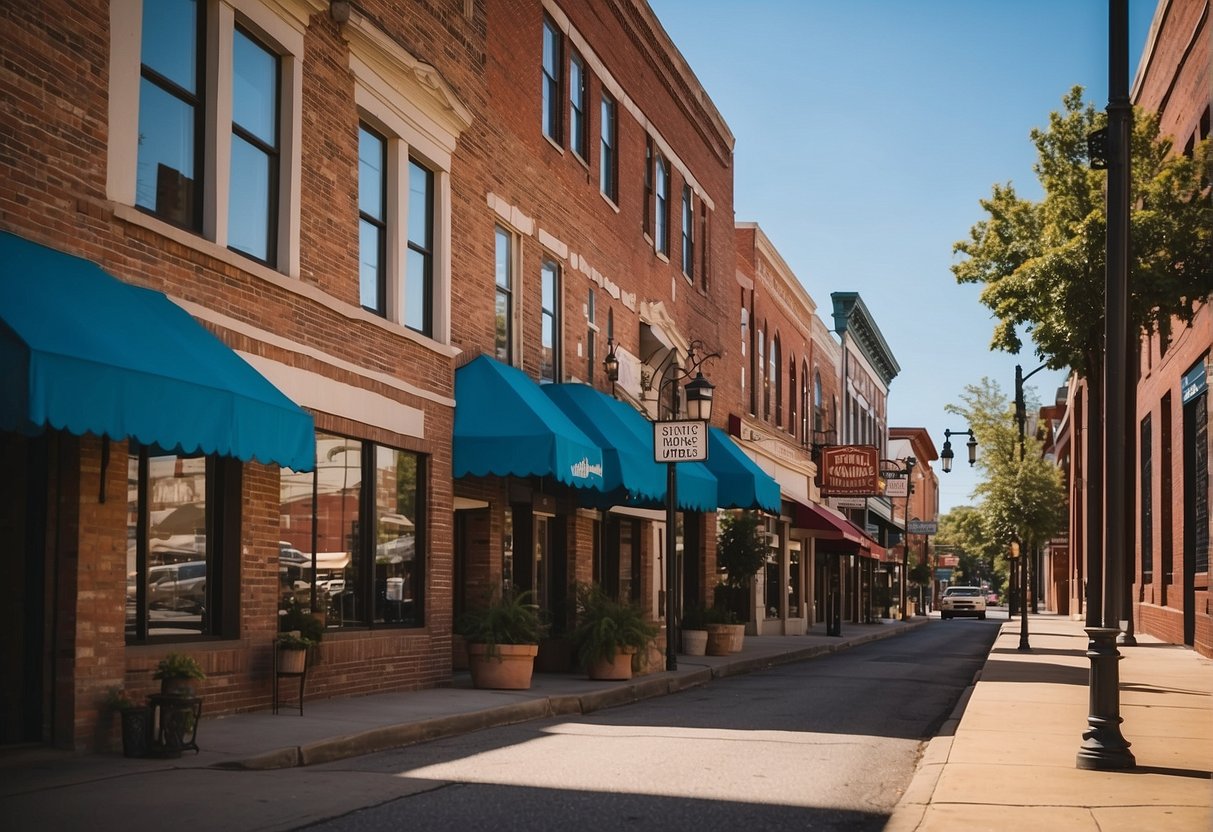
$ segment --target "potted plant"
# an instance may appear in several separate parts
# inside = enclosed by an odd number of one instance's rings
[[[306,669],[307,661],[307,652],[315,643],[312,639],[305,637],[298,629],[279,633],[275,639],[278,660],[277,671],[281,673],[302,673]]]
[[[691,603],[685,606],[682,617],[681,628],[683,653],[692,656],[702,656],[706,654],[706,647],[708,636],[706,610],[698,604]]]
[[[632,656],[656,636],[658,628],[646,619],[639,607],[612,599],[596,585],[580,584],[577,588],[577,617],[572,639],[579,662],[591,679],[610,680],[626,680],[632,678]]]
[[[322,613],[315,613],[307,611],[294,597],[288,597],[279,609],[279,622],[278,629],[283,632],[299,631],[302,636],[317,645],[322,640],[325,630],[324,617]]]
[[[733,652],[739,651],[744,634],[751,583],[754,577],[765,564],[768,548],[764,527],[757,511],[737,511],[720,514],[717,548],[717,564],[721,573],[722,583],[716,588],[715,606],[729,609],[738,617],[740,632]]]
[[[455,629],[467,642],[468,664],[473,684],[476,688],[518,690],[530,688],[539,641],[545,632],[537,606],[530,602],[531,592],[504,592],[496,595],[480,608],[470,610],[462,615]]]
[[[121,721],[123,752],[124,756],[134,758],[147,756],[149,752],[151,728],[150,723],[150,708],[145,704],[140,704],[130,698],[122,687],[112,687],[107,693],[104,704],[109,711],[118,713]]]
[[[161,680],[161,691],[163,695],[190,697],[195,695],[193,681],[205,680],[206,676],[198,662],[187,654],[171,653],[160,660],[153,675],[155,679]]]

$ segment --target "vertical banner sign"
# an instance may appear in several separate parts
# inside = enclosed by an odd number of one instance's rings
[[[857,445],[827,447],[823,449],[820,479],[820,488],[823,495],[842,495],[877,496],[881,495],[879,479],[878,450],[875,446]]]

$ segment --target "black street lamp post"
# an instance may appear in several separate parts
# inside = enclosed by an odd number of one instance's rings
[[[910,497],[913,491],[912,472],[917,463],[916,458],[911,455],[904,458],[904,463],[897,460],[882,460],[882,463],[891,463],[897,467],[889,469],[890,473],[904,473],[906,481],[905,506],[903,521],[903,536],[902,545],[903,555],[901,567],[900,596],[900,607],[902,620],[908,620],[907,607],[907,590],[909,547]]]
[[[694,376],[685,386],[687,419],[707,423],[711,420],[714,386],[702,375],[701,368],[708,359],[718,357],[717,353],[702,354],[702,343],[693,341],[688,352],[688,367],[673,366],[657,390],[659,403],[667,387],[672,387],[672,399],[669,417],[658,421],[672,421],[677,419],[679,410],[678,383]],[[676,461],[667,461],[666,525],[665,536],[665,570],[666,671],[677,670],[677,604],[679,579],[676,554],[677,537],[676,532],[677,490]],[[704,454],[706,460],[706,430]]]
[[[1129,95],[1128,0],[1109,0],[1109,92],[1107,136],[1106,239],[1105,261],[1104,416],[1104,558],[1102,580],[1103,621],[1097,621],[1089,609],[1087,619],[1089,675],[1089,713],[1082,743],[1076,757],[1077,768],[1093,770],[1121,770],[1135,767],[1135,758],[1120,730],[1118,649],[1116,643],[1124,594],[1126,555],[1120,511],[1125,502],[1126,476],[1123,450],[1126,444],[1128,292],[1130,233],[1130,144],[1132,109]],[[1101,587],[1093,585],[1088,592],[1098,596]],[[1093,563],[1088,563],[1088,575],[1094,579]]]
[[[1020,585],[1021,619],[1019,651],[1030,651],[1028,620],[1029,573],[1028,561],[1032,556],[1033,545],[1021,546],[1019,567],[1020,571]],[[1026,409],[1023,383],[1033,375],[1046,368],[1048,364],[1043,364],[1025,375],[1018,363],[1015,368],[1015,411],[1018,429],[1018,447],[1019,463],[1023,463],[1025,456],[1025,439]]]
[[[952,449],[950,440],[953,435],[966,435],[970,438],[966,444],[968,454],[968,462],[971,467],[976,463],[978,442],[974,431],[970,429],[954,431],[945,428],[945,442],[940,454],[942,469],[944,473],[950,473],[954,457],[954,453]],[[932,600],[933,606],[937,604],[936,593],[936,580],[932,574]]]

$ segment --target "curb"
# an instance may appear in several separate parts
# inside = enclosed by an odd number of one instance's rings
[[[926,620],[886,633],[874,632],[840,644],[818,645],[784,653],[738,660],[712,668],[706,667],[666,678],[641,678],[627,684],[579,695],[557,695],[476,711],[375,728],[360,733],[322,740],[305,745],[280,748],[237,761],[226,761],[209,766],[214,769],[260,771],[309,766],[375,753],[419,743],[552,716],[580,715],[678,692],[707,684],[714,679],[745,674],[777,666],[811,659],[882,639],[903,634],[926,624]],[[966,703],[969,688],[960,701]]]

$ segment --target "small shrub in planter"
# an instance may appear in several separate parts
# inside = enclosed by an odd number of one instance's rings
[[[456,633],[467,641],[469,669],[475,687],[496,689],[529,689],[539,642],[546,632],[536,604],[531,603],[531,593],[508,592],[492,597],[485,606],[465,612],[456,624]]]
[[[187,654],[171,653],[160,660],[153,675],[155,679],[161,680],[161,693],[165,695],[194,696],[193,682],[204,680],[206,676],[198,662]]]
[[[645,619],[639,607],[611,599],[598,586],[582,584],[577,587],[577,621],[572,638],[580,664],[592,673],[605,664],[614,664],[617,654],[622,652],[629,656],[626,677],[630,679],[631,661],[630,656],[647,645],[657,635],[658,627]],[[623,672],[619,671],[606,671],[613,674],[608,678],[615,678]]]

